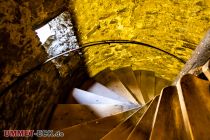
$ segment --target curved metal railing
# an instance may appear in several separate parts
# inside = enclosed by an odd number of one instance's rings
[[[66,51],[55,56],[50,58],[31,69],[27,72],[17,77],[17,79],[7,87],[4,89],[0,95],[0,97],[7,91],[16,83],[26,77],[31,73],[36,70],[40,68],[45,64],[59,57],[69,53],[72,52],[80,51],[81,50],[85,48],[87,48],[93,46],[105,44],[133,44],[149,47],[153,49],[157,50],[166,54],[176,59],[182,63],[187,63],[184,60],[166,51],[159,48],[142,42],[126,40],[104,40],[102,41],[98,41],[87,43],[80,45],[81,47],[74,49]]]
[[[182,59],[166,51],[154,46],[141,42],[136,41],[124,40],[105,40],[101,41],[98,41],[87,43],[80,45],[81,47],[74,49],[66,51],[55,56],[50,58],[43,63],[46,63],[56,58],[69,53],[72,52],[76,51],[89,47],[98,45],[107,44],[133,44],[149,47],[153,49],[157,50],[166,54],[172,57],[173,57],[182,63],[186,63],[187,62]]]

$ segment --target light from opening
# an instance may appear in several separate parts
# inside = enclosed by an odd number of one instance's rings
[[[51,32],[49,24],[47,24],[42,27],[36,30],[35,30],[42,44],[44,44],[48,38],[49,37],[54,34],[52,33],[54,32]]]

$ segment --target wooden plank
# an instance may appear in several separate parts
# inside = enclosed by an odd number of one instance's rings
[[[208,31],[201,42],[200,43],[196,48],[192,54],[191,58],[185,63],[185,65],[178,76],[177,77],[174,83],[175,85],[176,83],[183,75],[187,74],[190,70],[204,65],[210,58],[210,30],[208,30]]]
[[[141,77],[140,88],[144,98],[145,98],[146,103],[147,102],[152,99],[154,98],[155,94],[155,73],[151,71],[146,71],[142,70],[141,73]]]
[[[101,96],[109,98],[123,102],[127,102],[128,104],[128,102],[132,103],[123,97],[121,96],[120,96],[116,93],[106,87],[92,79],[91,79],[87,81],[86,81],[81,88],[82,89],[87,91],[98,95]]]
[[[139,86],[138,85],[137,81],[135,77],[135,75],[131,67],[123,67],[125,68],[121,68],[114,71],[114,72],[120,80],[124,85],[130,92],[133,96],[140,104],[144,105],[145,103],[144,99]]]
[[[131,107],[120,105],[99,104],[82,105],[78,104],[58,104],[52,116],[53,116],[51,120],[50,127],[53,130],[61,129],[72,126],[78,124],[88,121],[109,116],[110,116],[121,113],[127,111],[131,109]],[[132,110],[134,108],[133,106]]]
[[[106,135],[100,140],[126,140],[130,133],[135,127],[138,121],[148,107],[151,102],[149,102],[149,103],[145,105],[141,108],[139,110],[126,120],[113,129]]]
[[[158,102],[159,96],[156,96],[146,111],[140,119],[137,125],[130,134],[127,140],[145,140],[149,139],[152,128],[152,125],[154,116],[156,109],[156,107]]]
[[[136,100],[130,93],[126,88],[115,74],[109,69],[105,69],[94,77],[96,80],[98,82],[102,84],[119,95],[120,96],[124,97],[125,98],[131,102],[137,104],[139,103]]]
[[[120,105],[104,104],[92,104],[88,105],[91,110],[95,112],[95,114],[96,114],[101,117],[104,117],[113,115],[123,112],[136,108],[139,108],[139,106],[134,105],[136,106]]]
[[[129,102],[129,101],[121,96],[120,96],[107,88],[101,84],[100,83],[96,83],[91,87],[86,90],[93,93],[97,93],[95,94],[100,95],[106,97],[111,98],[115,100],[117,100],[123,102]]]
[[[155,80],[155,95],[159,95],[160,94],[162,89],[166,87],[171,85],[171,82],[162,78],[158,77],[156,77]]]
[[[202,70],[205,75],[210,82],[210,60],[208,61],[207,62],[202,68]]]
[[[141,90],[141,70],[135,70],[134,72],[138,85],[140,88]],[[145,102],[148,102],[149,100],[149,99],[148,95],[143,92],[142,93],[142,89],[141,92]]]
[[[171,86],[164,89],[163,90],[161,95],[159,101],[156,112],[155,117],[153,122],[153,126],[152,131],[150,136],[150,140],[188,140],[187,135],[184,127],[184,123],[181,111],[180,103],[179,102],[178,95],[176,87],[172,86]]]
[[[184,75],[178,83],[177,85],[179,98],[181,106],[181,108],[184,120],[185,127],[187,131],[188,136],[192,139],[199,140],[205,140],[210,139],[210,88],[210,82],[205,80],[200,79],[195,76],[188,74]]]
[[[72,95],[78,103],[83,104],[127,104],[116,100],[114,100],[110,98],[105,97],[97,95],[93,93],[92,93],[82,90],[75,88],[74,88],[72,92]]]
[[[89,105],[71,104],[58,104],[55,109],[54,113],[53,113],[49,128],[53,130],[63,129],[64,128],[68,127],[88,121],[97,119],[102,117],[99,116],[93,111],[87,106]]]
[[[121,122],[130,116],[139,109],[134,109],[132,110],[115,115],[99,119],[84,123],[71,127],[66,128],[60,131],[64,132],[64,137],[58,139],[65,140],[98,140],[104,136]],[[52,139],[51,137],[50,139]]]
[[[141,79],[141,70],[135,70],[134,73],[138,84],[140,87]]]

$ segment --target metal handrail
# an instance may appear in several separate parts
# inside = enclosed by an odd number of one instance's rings
[[[104,40],[102,41],[98,41],[87,43],[80,45],[81,47],[66,51],[55,56],[48,59],[42,63],[38,64],[38,65],[31,69],[27,72],[17,77],[18,78],[1,92],[3,93],[0,93],[0,97],[7,91],[16,83],[22,79],[26,77],[32,72],[40,68],[45,64],[49,62],[54,59],[69,53],[71,52],[75,52],[83,49],[86,48],[93,46],[105,44],[135,44],[149,47],[155,49],[164,53],[168,55],[173,57],[183,63],[187,63],[185,61],[178,57],[166,51],[156,47],[142,42],[126,40]]]
[[[89,47],[98,45],[107,44],[133,44],[145,46],[155,49],[164,53],[175,58],[176,59],[185,64],[187,62],[182,59],[166,51],[154,46],[141,42],[136,41],[124,40],[104,40],[102,41],[98,41],[82,44],[84,45],[80,45],[81,47],[74,49],[66,51],[57,55],[46,60],[44,63],[46,63],[56,58],[69,53],[72,52],[76,51]]]

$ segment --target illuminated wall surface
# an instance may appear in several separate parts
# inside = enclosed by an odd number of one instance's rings
[[[210,27],[210,0],[81,0],[73,0],[69,5],[75,17],[77,26],[79,39],[81,44],[98,41],[107,40],[126,40],[143,42],[161,49],[187,62],[192,52],[199,43],[206,32]],[[113,69],[126,66],[132,66],[133,69],[139,69],[155,71],[157,76],[163,77],[172,81],[182,68],[184,64],[180,61],[169,55],[156,49],[140,45],[130,44],[132,43],[122,44],[112,44],[98,45],[85,49],[85,56],[89,71],[92,76],[99,72],[107,67],[111,67]]]

